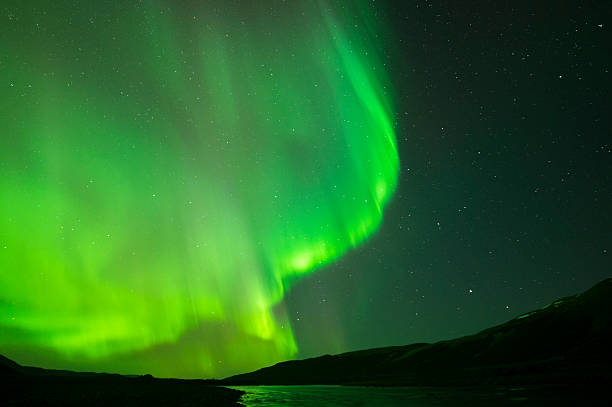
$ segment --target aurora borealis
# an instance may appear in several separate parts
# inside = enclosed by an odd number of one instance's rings
[[[2,112],[0,150],[0,352],[23,362],[51,367],[188,377],[223,376],[295,357],[298,347],[282,299],[295,281],[364,242],[380,226],[384,207],[396,190],[399,162],[393,126],[393,98],[376,33],[382,28],[365,2],[356,2],[350,10],[322,2],[272,2],[274,7],[259,9],[222,1],[182,2],[89,2],[78,7],[62,2],[34,2],[28,10],[17,3],[3,4],[9,18],[1,29]]]

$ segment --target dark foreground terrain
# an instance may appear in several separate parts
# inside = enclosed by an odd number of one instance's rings
[[[612,279],[606,279],[583,293],[555,301],[546,307],[520,316],[504,324],[487,329],[474,335],[432,344],[420,343],[404,346],[388,347],[319,357],[305,360],[284,362],[252,372],[227,378],[224,383],[238,385],[313,385],[334,384],[392,386],[493,386],[499,385],[564,386],[571,385],[577,388],[607,389],[612,379]]]
[[[133,377],[109,374],[80,373],[23,367],[0,355],[0,406],[103,406],[107,407],[114,406],[213,406],[217,407],[236,406],[243,392],[226,388],[213,386],[211,381],[195,380],[159,379],[148,376]]]

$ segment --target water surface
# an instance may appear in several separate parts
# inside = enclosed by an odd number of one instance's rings
[[[369,387],[347,386],[234,386],[230,388],[242,390],[246,392],[241,401],[244,406],[251,407],[273,407],[280,406],[303,407],[338,407],[343,406],[394,407],[471,406],[518,406],[547,405],[556,401],[552,400],[553,392],[543,389],[511,387],[443,388],[419,387]]]

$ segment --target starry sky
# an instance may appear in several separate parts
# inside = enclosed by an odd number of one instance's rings
[[[610,275],[612,267],[612,149],[610,27],[612,9],[609,2],[488,2],[418,1],[400,6],[386,2],[385,15],[394,31],[384,42],[393,44],[387,61],[397,95],[396,127],[401,165],[398,189],[386,212],[383,226],[369,242],[320,273],[313,274],[299,282],[286,299],[293,314],[301,316],[295,329],[304,357],[332,351],[442,340],[470,334],[547,304],[553,299],[581,292]]]
[[[475,332],[584,289],[609,276],[612,242],[609,47],[610,6],[590,2],[514,2],[505,4],[409,1],[300,2],[268,1],[258,7],[243,1],[159,1],[147,2],[28,2],[9,1],[2,4],[0,50],[2,124],[0,143],[0,353],[26,364],[48,367],[180,377],[222,377],[284,360],[379,346],[441,340]]]

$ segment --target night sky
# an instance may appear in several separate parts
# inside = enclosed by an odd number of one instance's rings
[[[300,281],[286,299],[292,313],[301,317],[295,328],[302,356],[352,349],[448,339],[476,332],[547,304],[557,298],[581,292],[612,273],[612,214],[611,57],[610,26],[612,7],[609,2],[486,2],[407,2],[401,9],[388,2],[383,10],[394,31],[384,42],[389,45],[388,64],[397,98],[396,127],[401,165],[398,190],[386,211],[383,226],[368,243],[325,270]]]
[[[610,6],[600,2],[407,2],[400,6],[391,1],[317,2],[265,1],[265,6],[236,1],[159,1],[147,2],[2,2],[0,33],[0,353],[24,364],[46,367],[183,377],[222,377],[289,359],[381,346],[447,339],[472,333],[583,290],[610,275],[612,240],[612,143],[610,137]]]

